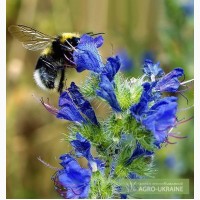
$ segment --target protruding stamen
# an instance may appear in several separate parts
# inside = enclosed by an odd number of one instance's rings
[[[177,142],[171,142],[167,139],[165,142],[168,144],[177,144]]]
[[[76,65],[76,63],[71,60],[64,54],[65,59],[74,65]]]
[[[184,85],[190,83],[194,81],[194,79],[190,79],[192,80],[185,81],[181,83],[180,84],[180,85]]]
[[[186,99],[187,104],[188,106],[189,102],[188,98],[179,91],[180,95]]]
[[[194,118],[193,116],[188,119],[183,121],[178,122],[177,125],[187,122]]]
[[[55,115],[59,114],[58,113],[58,109],[57,109],[49,104],[49,100],[48,98],[47,101],[48,103],[45,103],[42,97],[40,100],[40,101],[45,108],[51,113]]]
[[[179,136],[175,135],[172,133],[171,133],[167,135],[178,139],[184,139],[188,137],[186,136]]]
[[[188,110],[194,107],[194,105],[184,108],[178,109],[177,113],[178,112],[180,112]]]

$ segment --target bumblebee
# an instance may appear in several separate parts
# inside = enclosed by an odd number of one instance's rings
[[[56,90],[61,93],[63,89],[64,85],[65,73],[65,69],[69,67],[71,68],[75,67],[73,60],[73,52],[75,48],[78,44],[80,40],[80,35],[77,33],[63,33],[54,37],[45,34],[27,26],[21,25],[11,25],[8,29],[9,31],[15,38],[19,40],[26,49],[34,51],[39,50],[43,50],[37,62],[33,76],[37,85],[45,90]],[[93,33],[87,33],[91,35]]]

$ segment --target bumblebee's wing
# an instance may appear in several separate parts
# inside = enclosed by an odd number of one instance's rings
[[[11,34],[17,39],[21,42],[26,49],[34,51],[43,49],[49,45],[55,38],[47,35],[36,30],[32,28],[22,25],[11,25],[8,29]]]

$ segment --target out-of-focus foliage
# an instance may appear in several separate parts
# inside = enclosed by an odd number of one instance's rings
[[[61,32],[105,32],[106,45],[102,48],[102,52],[103,57],[107,57],[117,52],[121,49],[125,49],[134,61],[134,69],[126,75],[138,77],[141,73],[141,65],[144,57],[148,51],[155,61],[160,61],[166,72],[176,67],[181,67],[185,70],[186,80],[192,79],[193,75],[193,15],[191,11],[192,0],[167,0],[163,1],[157,0],[108,0],[84,0],[63,0],[57,1],[49,0],[45,1],[31,0],[15,0],[17,1],[7,0],[7,26],[14,24],[22,24],[30,26],[50,35],[54,35]],[[32,75],[39,53],[40,52],[30,52],[23,48],[20,43],[12,38],[7,31],[7,198],[59,198],[53,188],[53,182],[49,179],[53,173],[52,169],[48,168],[36,159],[38,156],[54,166],[58,163],[57,159],[59,155],[69,151],[68,144],[60,139],[64,138],[63,133],[68,134],[66,123],[61,121],[57,120],[46,112],[42,106],[36,101],[32,94],[34,94],[39,97],[49,98],[51,103],[55,105],[58,98],[58,94],[47,93],[39,89],[35,84]],[[181,125],[179,129],[182,135],[188,135],[187,139],[178,140],[178,143],[174,145],[168,145],[158,152],[156,164],[158,171],[155,178],[190,178],[190,195],[177,196],[169,195],[165,198],[193,198],[193,120]],[[179,119],[188,118],[193,115],[193,109],[185,110],[182,109],[193,105],[193,89],[191,83],[184,95],[188,100],[188,105],[185,98],[180,95],[180,106]],[[68,87],[72,80],[79,84],[83,81],[87,73],[85,72],[78,74],[71,68],[68,73],[66,84]],[[97,118],[104,118],[108,109],[101,106],[96,101],[92,103],[98,115]],[[86,163],[81,160],[82,167]],[[152,198],[159,198],[155,194]]]

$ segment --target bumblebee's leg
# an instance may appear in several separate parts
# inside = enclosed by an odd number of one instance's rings
[[[61,74],[59,83],[58,88],[58,92],[61,94],[63,90],[64,84],[65,75],[65,71],[63,68],[61,71]]]

